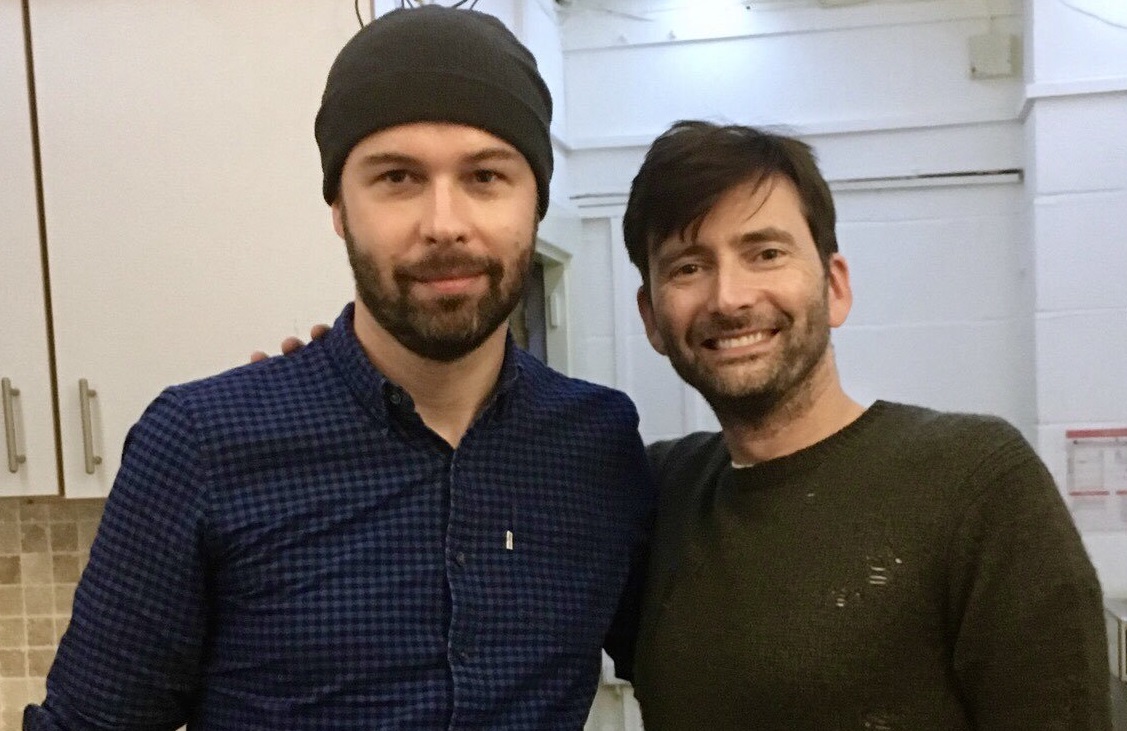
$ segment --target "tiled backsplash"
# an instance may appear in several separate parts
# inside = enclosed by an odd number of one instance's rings
[[[61,636],[69,621],[76,582],[86,563],[91,543],[101,516],[104,500],[70,500],[54,497],[14,498],[0,498],[0,731],[17,731],[21,728],[23,707],[28,703],[43,700],[46,675]]]

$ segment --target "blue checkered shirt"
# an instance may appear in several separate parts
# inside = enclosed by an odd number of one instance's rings
[[[421,422],[407,393],[380,375],[354,338],[350,305],[327,336],[288,357],[279,357],[165,391],[134,426],[77,594],[72,619],[48,678],[46,701],[24,713],[27,729],[229,729],[582,729],[600,670],[600,650],[639,550],[653,496],[634,406],[622,393],[561,376],[509,343],[496,394],[454,450]]]

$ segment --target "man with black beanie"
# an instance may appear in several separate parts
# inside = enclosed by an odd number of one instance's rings
[[[427,6],[382,15],[348,42],[330,69],[315,128],[323,169],[323,192],[354,271],[357,293],[326,336],[299,352],[164,390],[132,429],[47,687],[47,699],[25,711],[24,729],[306,729],[581,729],[596,688],[602,648],[640,546],[653,497],[634,407],[622,393],[561,376],[514,346],[505,322],[525,287],[538,222],[546,213],[552,167],[550,95],[528,50],[496,19],[473,11]]]

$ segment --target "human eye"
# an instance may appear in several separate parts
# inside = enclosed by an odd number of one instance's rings
[[[369,186],[373,194],[378,196],[399,198],[413,196],[425,185],[426,177],[421,171],[410,167],[389,167],[379,168],[372,171]]]
[[[789,252],[782,247],[766,245],[755,249],[751,254],[751,260],[754,264],[765,267],[770,267],[779,266],[783,264]]]
[[[487,185],[499,181],[502,177],[499,171],[493,169],[481,168],[473,171],[472,176],[473,182],[482,185]]]
[[[702,272],[703,268],[700,263],[696,261],[681,260],[670,263],[666,269],[668,280],[676,282],[683,282],[691,280]]]
[[[394,185],[399,185],[409,181],[411,177],[409,172],[405,169],[388,169],[379,173],[375,176],[376,182],[386,183]]]

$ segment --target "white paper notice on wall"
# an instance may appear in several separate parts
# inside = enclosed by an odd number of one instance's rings
[[[1127,531],[1127,427],[1117,428],[1067,430],[1065,434],[1067,442],[1067,472],[1066,499],[1078,528],[1082,531]]]

